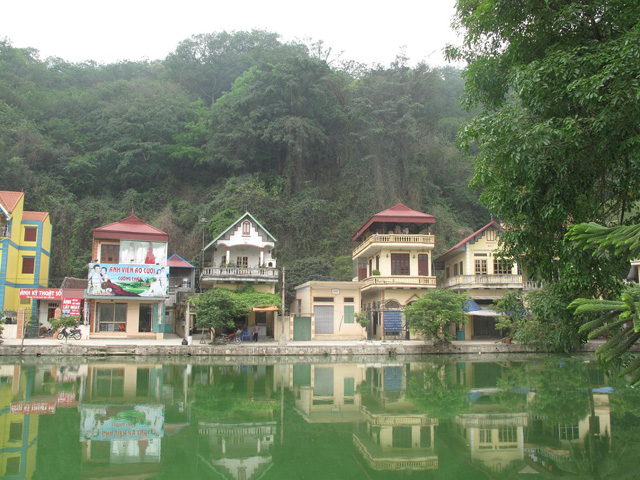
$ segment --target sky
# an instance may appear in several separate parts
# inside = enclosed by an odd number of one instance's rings
[[[261,29],[280,34],[282,41],[322,40],[334,59],[354,60],[371,65],[377,63],[387,67],[404,48],[412,66],[423,60],[431,66],[447,65],[442,53],[445,44],[459,41],[450,26],[456,0],[401,0],[382,2],[378,0],[326,0],[318,3],[296,0],[241,0],[237,1],[205,0],[112,0],[105,2],[86,0],[3,0],[0,10],[0,39],[8,39],[15,48],[31,47],[39,50],[41,59],[53,56],[73,63],[93,60],[99,63],[164,59],[182,41],[196,34]]]

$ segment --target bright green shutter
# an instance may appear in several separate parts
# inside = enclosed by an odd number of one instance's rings
[[[344,322],[345,324],[350,323],[354,323],[354,306],[352,305],[345,305],[344,308]]]

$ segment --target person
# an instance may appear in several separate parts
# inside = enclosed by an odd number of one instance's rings
[[[107,273],[107,268],[103,266],[100,270],[102,283],[101,284],[102,289],[109,294],[117,296],[139,296],[138,294],[125,290],[121,287],[111,281]]]
[[[165,296],[167,292],[167,288],[168,284],[167,278],[166,271],[163,266],[158,272],[158,273],[151,283],[149,290],[140,294],[140,296],[145,296],[158,297]]]
[[[235,332],[235,338],[239,338],[241,341],[242,337],[243,329],[241,326],[238,326]]]
[[[98,294],[103,292],[101,286],[102,282],[102,278],[100,272],[100,264],[95,264],[92,270],[89,271],[88,286],[88,294]]]
[[[258,342],[259,330],[260,330],[258,325],[254,325],[252,332],[253,333],[252,340],[254,342]]]
[[[156,263],[156,259],[153,251],[153,247],[151,242],[148,243],[148,248],[144,263],[147,264],[154,264]]]

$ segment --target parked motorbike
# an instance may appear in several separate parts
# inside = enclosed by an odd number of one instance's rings
[[[82,335],[80,329],[76,327],[70,330],[69,330],[65,327],[63,327],[58,334],[57,337],[60,341],[66,338],[72,338],[78,340],[82,339]]]
[[[229,334],[221,334],[220,336],[216,337],[216,341],[220,343],[224,343],[224,344],[233,342],[237,343],[241,343],[241,336],[239,336],[233,333]]]

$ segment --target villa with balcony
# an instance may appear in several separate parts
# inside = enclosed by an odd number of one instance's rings
[[[491,309],[491,304],[502,297],[508,291],[514,289],[525,289],[529,284],[525,281],[517,263],[506,261],[499,256],[499,237],[503,227],[493,220],[456,244],[435,260],[436,269],[444,272],[444,278],[439,282],[438,288],[451,289],[460,293],[465,292],[472,300],[469,306],[470,321],[464,328],[464,339],[481,338],[497,338],[501,335],[495,328],[495,316],[499,314]]]
[[[275,294],[275,287],[279,280],[279,275],[274,254],[276,239],[247,211],[224,231],[207,244],[203,249],[202,254],[203,262],[199,280],[201,292],[212,288],[223,288],[233,290],[238,290],[250,286],[258,292]],[[263,309],[254,309],[247,320],[249,325],[258,325],[260,329],[259,338],[274,335],[274,324],[276,311],[271,307]]]
[[[351,241],[358,242],[352,254],[356,280],[362,283],[361,294],[363,308],[371,318],[371,338],[381,338],[385,336],[404,336],[406,329],[402,315],[402,309],[415,300],[427,289],[436,288],[436,279],[432,267],[432,253],[435,243],[435,237],[430,232],[430,225],[436,222],[434,216],[413,210],[399,202],[393,207],[375,214],[368,219],[353,237]]]

